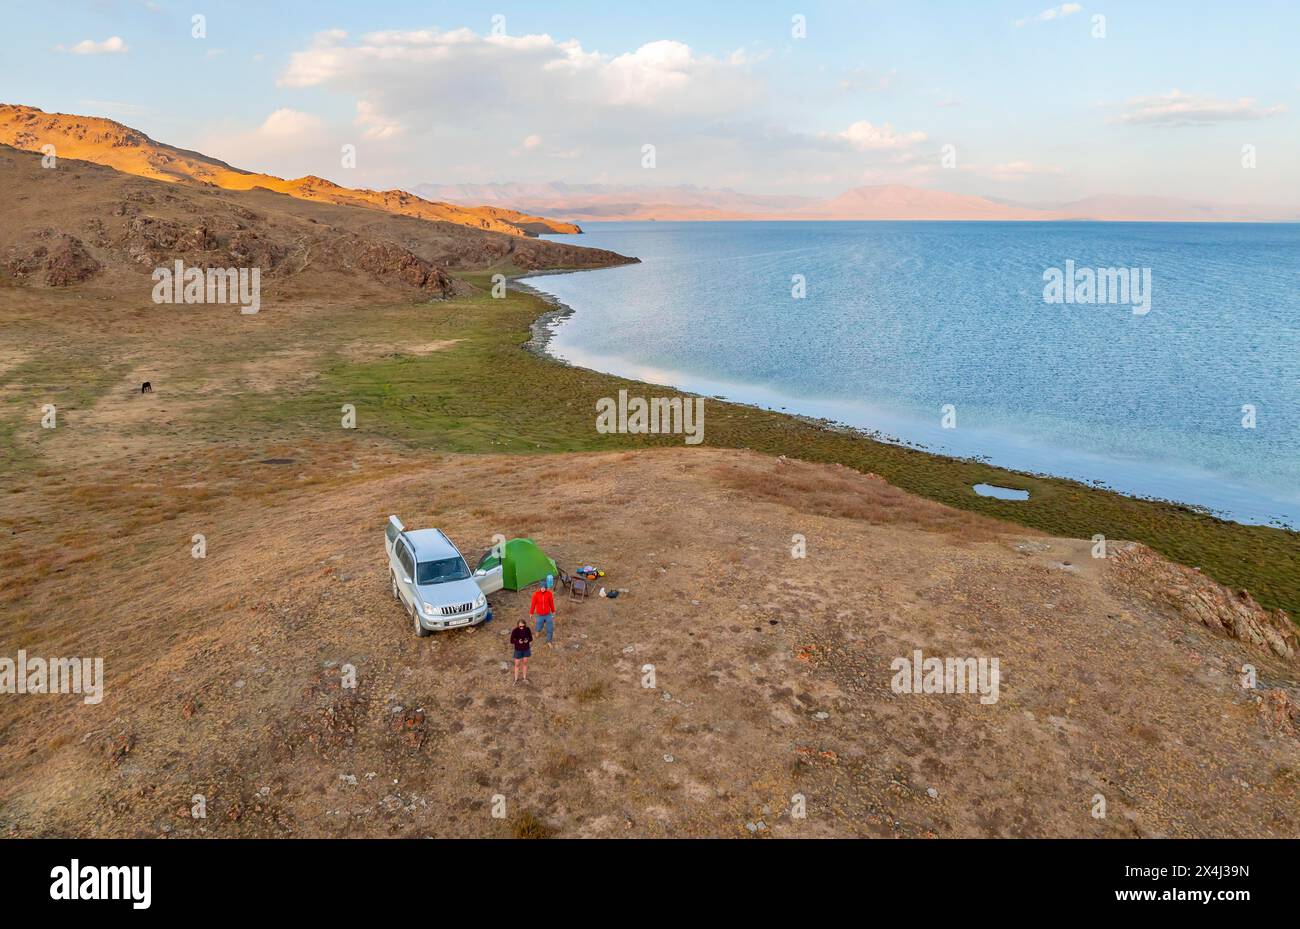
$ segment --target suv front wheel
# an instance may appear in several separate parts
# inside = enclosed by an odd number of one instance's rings
[[[415,632],[418,637],[427,637],[432,634],[430,630],[425,629],[422,625],[420,619],[418,609],[412,606],[410,613],[414,622]]]

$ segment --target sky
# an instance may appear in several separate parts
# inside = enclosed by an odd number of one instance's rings
[[[627,4],[578,0],[546,2],[256,2],[205,0],[4,0],[0,53],[0,101],[118,120],[169,144],[198,150],[244,168],[290,177],[313,173],[350,186],[379,187],[515,181],[723,187],[749,192],[829,196],[860,185],[898,183],[1022,202],[1054,203],[1094,194],[1152,195],[1260,204],[1300,202],[1300,4],[1286,0],[1138,0],[1053,4],[1049,0],[709,1]],[[355,147],[355,166],[345,166],[344,145]]]

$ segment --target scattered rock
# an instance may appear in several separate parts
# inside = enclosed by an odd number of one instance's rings
[[[395,728],[400,734],[405,744],[414,751],[418,751],[423,745],[427,736],[427,724],[426,715],[423,709],[407,710],[395,724]]]
[[[1245,590],[1234,592],[1213,581],[1197,570],[1169,562],[1146,546],[1138,543],[1124,543],[1115,547],[1111,560],[1121,581],[1154,604],[1183,618],[1261,648],[1267,648],[1280,657],[1294,659],[1300,647],[1300,635],[1284,611],[1263,609]]]
[[[1261,720],[1269,731],[1276,735],[1285,734],[1296,736],[1300,728],[1300,706],[1285,689],[1278,688],[1258,690],[1255,699]]]

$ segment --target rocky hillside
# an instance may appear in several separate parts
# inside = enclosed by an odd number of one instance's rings
[[[0,229],[0,280],[38,287],[95,286],[149,294],[152,270],[179,260],[190,266],[260,268],[263,284],[283,284],[310,273],[314,287],[370,287],[442,298],[455,288],[448,271],[500,269],[506,271],[610,266],[632,260],[606,251],[471,228],[447,221],[429,221],[349,204],[310,202],[262,189],[237,191],[135,177],[101,165],[60,158],[54,168],[43,168],[40,154],[0,145],[0,208],[7,220]]]
[[[125,173],[160,181],[241,190],[263,188],[305,200],[366,207],[418,218],[448,222],[483,230],[518,236],[546,233],[581,233],[575,224],[557,222],[499,207],[470,207],[430,201],[401,190],[380,191],[346,188],[319,177],[309,176],[291,180],[243,170],[202,154],[161,143],[141,132],[108,119],[64,114],[52,114],[33,107],[0,103],[0,143],[36,153],[53,144],[56,157],[83,160],[112,167]]]

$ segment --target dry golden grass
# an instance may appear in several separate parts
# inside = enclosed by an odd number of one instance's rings
[[[716,468],[713,473],[725,485],[747,498],[779,503],[806,513],[863,520],[874,525],[892,524],[951,535],[970,543],[996,540],[1011,531],[1023,534],[1025,530],[973,513],[957,510],[905,492],[878,478],[841,466],[827,466],[785,458],[774,458],[765,466],[755,468],[749,464],[727,463]]]
[[[545,839],[553,837],[554,832],[548,827],[531,812],[525,811],[517,816],[512,823],[511,829],[513,837],[521,839]]]
[[[575,695],[577,701],[581,704],[585,704],[595,702],[604,698],[608,692],[608,687],[606,682],[602,680],[593,683],[579,690]]]

